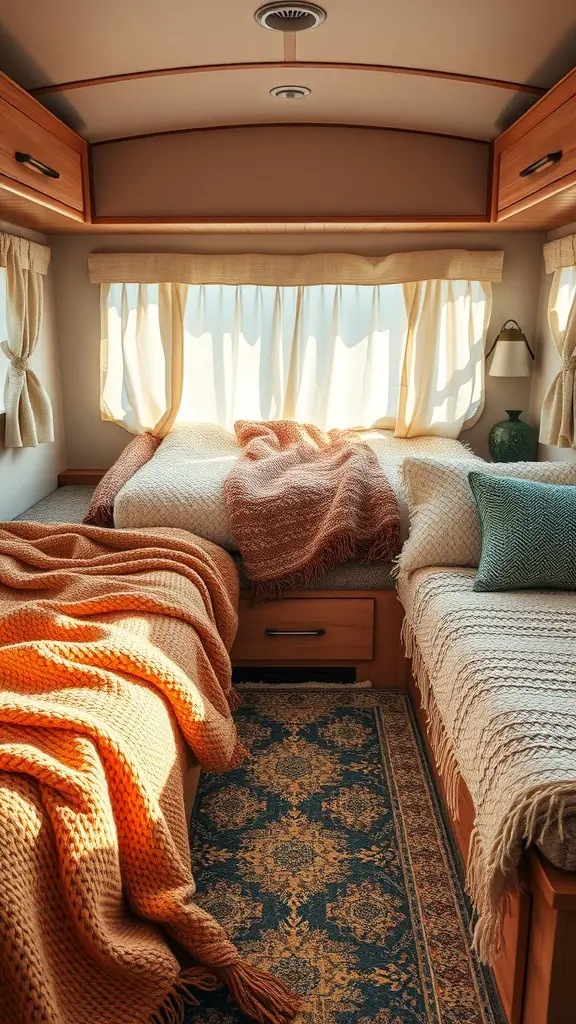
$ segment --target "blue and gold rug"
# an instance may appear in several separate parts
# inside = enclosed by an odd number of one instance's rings
[[[360,690],[297,690],[276,687],[242,691],[243,705],[236,714],[240,733],[253,755],[241,768],[225,775],[202,774],[193,819],[191,846],[198,901],[223,924],[247,960],[282,977],[306,1001],[300,1024],[499,1024],[503,1019],[490,980],[470,951],[470,921],[452,850],[407,695],[399,692]],[[223,991],[202,998],[202,1006],[188,1011],[186,1024],[239,1024],[246,1020]]]

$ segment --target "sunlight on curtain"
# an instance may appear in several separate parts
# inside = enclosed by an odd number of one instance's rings
[[[404,285],[408,321],[406,346],[395,434],[401,437],[410,437],[427,434],[457,437],[461,430],[471,426],[479,417],[483,409],[485,372],[484,363],[485,340],[491,312],[491,286],[482,282],[435,280]]]
[[[271,419],[286,418],[309,421],[326,428],[350,426],[394,426],[406,323],[402,286],[348,286],[276,287],[189,286],[184,322],[184,379],[182,404],[177,419],[181,421],[211,421],[230,428],[237,419]]]
[[[178,284],[113,284],[102,286],[101,409],[103,419],[119,422],[134,433],[149,431],[162,435],[172,427],[181,399],[182,377],[182,322],[186,287]]]
[[[566,328],[573,303],[576,298],[576,265],[562,268],[556,272],[557,276],[554,280],[550,298],[549,314],[555,316],[558,330],[563,332]]]
[[[576,266],[555,269],[549,299],[548,317],[550,328],[561,363],[559,370],[552,382],[544,399],[541,414],[540,442],[559,447],[576,447]]]
[[[135,433],[150,431],[163,437],[176,421],[214,422],[230,430],[237,419],[295,419],[324,427],[393,427],[398,437],[434,434],[455,437],[481,414],[484,392],[484,344],[491,306],[491,284],[461,280],[430,280],[408,284],[287,286],[151,284],[102,284],[101,415]]]
[[[0,267],[0,338],[6,338],[8,333],[7,316],[7,276],[5,268]],[[5,402],[4,393],[9,362],[5,358],[0,358],[0,413],[5,412]]]

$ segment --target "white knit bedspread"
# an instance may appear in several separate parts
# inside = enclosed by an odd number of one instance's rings
[[[192,423],[178,425],[164,440],[150,461],[136,473],[117,495],[114,510],[115,526],[122,528],[142,528],[161,526],[184,529],[233,551],[238,548],[229,523],[223,496],[223,485],[232,464],[241,455],[234,434],[215,424]],[[363,437],[376,453],[382,467],[398,496],[404,536],[408,528],[408,515],[398,477],[399,466],[407,455],[416,455],[447,459],[469,458],[470,454],[465,446],[452,439],[429,437],[395,439],[390,431],[372,430],[364,433]]]
[[[406,612],[405,634],[427,710],[431,693],[441,722],[431,720],[433,746],[453,799],[458,769],[470,792],[476,811],[476,825],[471,848],[469,887],[480,916],[476,942],[481,953],[488,960],[498,941],[498,922],[503,900],[515,881],[515,870],[525,846],[536,841],[549,859],[570,870],[576,870],[576,599],[575,593],[542,591],[493,593],[475,593],[472,588],[476,570],[428,568],[400,578],[397,588]]]

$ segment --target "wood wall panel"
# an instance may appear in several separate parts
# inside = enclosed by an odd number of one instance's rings
[[[96,146],[93,150],[96,224],[102,218],[177,220],[281,221],[293,219],[322,221],[377,220],[382,223],[403,218],[446,222],[453,218],[486,220],[489,161],[489,144],[381,129],[305,126],[269,126],[187,132]]]

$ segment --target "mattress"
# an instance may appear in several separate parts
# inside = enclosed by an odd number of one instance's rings
[[[243,588],[251,587],[228,522],[223,495],[223,484],[232,461],[239,457],[240,450],[232,433],[214,424],[187,424],[178,427],[165,439],[153,457],[120,491],[115,502],[115,523],[118,528],[178,527],[215,542],[233,552]],[[407,440],[394,438],[390,431],[373,430],[364,433],[364,438],[376,454],[398,497],[404,538],[408,532],[408,514],[397,472],[404,457],[415,454],[445,459],[470,459],[470,450],[458,441],[443,438],[421,437]],[[316,590],[394,590],[396,583],[391,562],[362,563],[347,560],[313,583]],[[90,505],[94,487],[87,485],[67,485],[56,490],[17,518],[42,522],[81,522]]]
[[[558,591],[473,592],[476,569],[452,568],[426,568],[398,578],[398,592],[406,613],[409,640],[415,641],[415,666],[425,669],[420,684],[428,689],[450,749],[473,799],[479,793],[486,804],[489,780],[497,777],[499,758],[523,758],[521,777],[526,792],[544,783],[568,788],[576,794],[576,751],[567,743],[565,725],[572,716],[576,686],[576,600],[573,593]],[[576,871],[576,816],[572,810],[561,817],[552,815],[543,832],[536,830],[536,845],[552,864],[565,870]]]
[[[232,552],[238,548],[229,523],[224,500],[223,485],[232,463],[240,457],[240,451],[233,433],[215,424],[180,424],[167,436],[150,461],[135,474],[120,491],[115,502],[115,526],[122,528],[141,528],[161,526],[185,529],[218,544]],[[363,437],[373,450],[397,495],[400,507],[403,536],[408,534],[408,512],[398,477],[398,468],[407,455],[428,456],[441,459],[457,459],[470,458],[469,448],[457,441],[441,437],[394,438],[391,431],[371,430],[363,432]]]
[[[314,583],[315,590],[394,590],[396,583],[392,572],[393,564],[384,562],[363,563],[348,561],[337,566]],[[66,485],[53,492],[16,518],[20,520],[48,522],[81,523],[89,508],[94,488],[89,485]],[[240,586],[249,589],[251,585],[245,573],[242,559],[238,552],[234,552],[233,557],[239,574]]]

